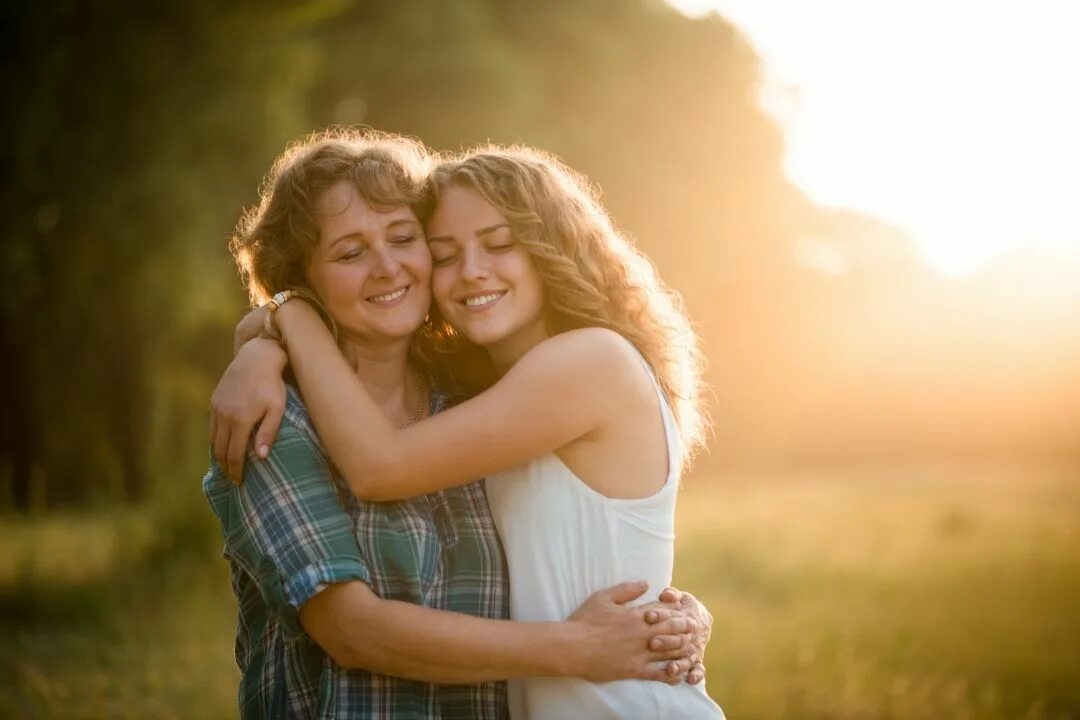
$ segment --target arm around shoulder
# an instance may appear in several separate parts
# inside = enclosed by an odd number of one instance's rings
[[[604,426],[621,411],[624,391],[641,382],[641,362],[629,344],[616,333],[600,328],[589,328],[562,333],[533,347],[493,386],[477,396],[407,429],[396,429],[382,420],[380,427],[360,429],[355,421],[330,449],[356,496],[375,501],[397,500],[454,486],[497,472],[555,450]]]

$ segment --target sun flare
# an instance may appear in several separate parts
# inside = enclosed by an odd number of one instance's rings
[[[1080,100],[1075,74],[1080,65],[1080,46],[1071,38],[1080,16],[1080,6],[1051,0],[1035,0],[1021,6],[960,0],[914,0],[904,3],[857,0],[825,0],[813,4],[789,0],[670,0],[672,5],[693,16],[716,10],[735,23],[748,37],[765,62],[768,77],[760,93],[763,105],[785,131],[787,146],[785,167],[790,179],[819,204],[867,211],[907,230],[929,264],[944,275],[968,275],[1004,252],[1025,247],[1080,255]]]

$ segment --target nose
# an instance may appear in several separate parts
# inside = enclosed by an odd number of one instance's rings
[[[464,279],[471,280],[479,280],[486,279],[489,274],[488,260],[487,255],[482,248],[474,246],[466,246],[462,252],[462,274]]]
[[[391,278],[397,275],[400,270],[400,264],[389,247],[383,244],[373,247],[371,251],[373,256],[372,269],[372,274],[377,277]]]

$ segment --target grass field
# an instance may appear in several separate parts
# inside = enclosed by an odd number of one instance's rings
[[[708,686],[730,718],[767,720],[791,718],[1080,719],[1080,474],[1075,469],[1047,467],[956,468],[942,466],[690,479],[681,497],[676,582],[705,600],[717,620],[708,656]],[[233,601],[214,537],[193,504],[183,513],[90,514],[0,521],[0,717],[54,718],[211,718],[235,716],[236,671],[232,661]]]

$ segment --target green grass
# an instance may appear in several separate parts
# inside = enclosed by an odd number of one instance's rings
[[[1073,472],[1055,469],[934,470],[925,468],[729,480],[717,487],[691,481],[681,499],[677,582],[704,597],[716,620],[707,658],[709,691],[733,718],[1079,718],[1080,707],[1080,483]]]
[[[717,619],[708,655],[708,688],[732,719],[839,718],[1080,718],[1080,477],[1068,469],[1023,467],[982,469],[922,468],[691,479],[681,495],[676,583],[703,598]],[[232,658],[234,605],[207,511],[193,505],[170,512],[134,511],[121,515],[89,514],[0,521],[0,717],[85,718],[210,718],[235,716],[236,671]]]
[[[67,515],[36,520],[8,519],[0,521],[0,547],[5,548],[0,573],[0,718],[214,718],[235,716],[238,675],[232,656],[235,609],[226,567],[217,554],[209,518],[166,511],[145,510],[123,514]]]

